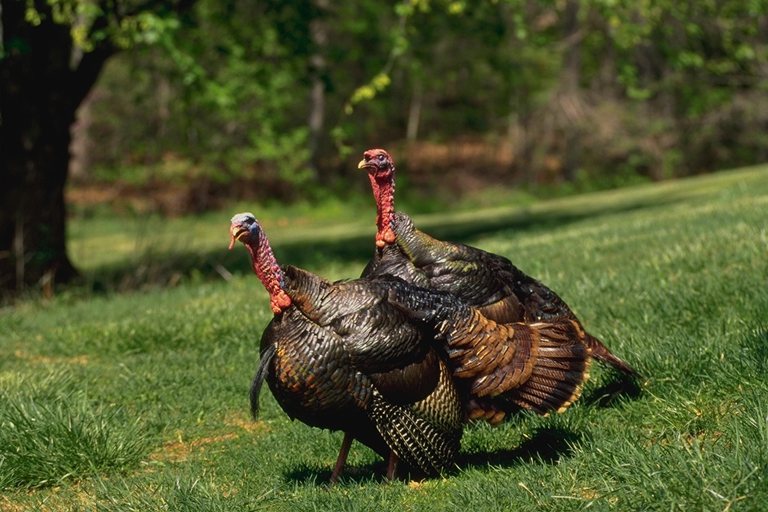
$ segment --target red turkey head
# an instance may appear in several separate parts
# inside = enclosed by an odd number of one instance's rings
[[[377,177],[393,179],[395,168],[394,161],[387,151],[383,149],[371,149],[364,152],[364,158],[358,163],[358,169],[365,169],[369,174]]]
[[[237,213],[231,220],[230,233],[231,239],[228,249],[232,249],[236,241],[242,242],[247,249],[251,257],[252,268],[270,295],[270,304],[274,314],[279,314],[292,304],[292,300],[283,289],[284,283],[284,275],[274,256],[268,241],[258,221],[252,213]]]
[[[395,187],[394,180],[395,166],[392,158],[387,151],[380,149],[371,149],[364,152],[364,158],[358,163],[358,169],[363,169],[367,171],[377,205],[377,223],[376,246],[381,248],[396,241],[396,236],[393,230],[394,198],[394,191]]]
[[[237,214],[231,218],[230,235],[231,236],[229,247],[230,251],[234,246],[236,241],[240,241],[247,245],[251,244],[255,246],[258,242],[259,234],[261,230],[258,221],[252,213],[247,212]]]

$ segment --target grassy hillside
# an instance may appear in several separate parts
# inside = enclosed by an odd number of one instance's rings
[[[50,301],[26,301],[0,314],[0,510],[202,510],[538,510],[760,510],[768,500],[768,169],[752,168],[692,179],[540,203],[417,217],[424,230],[501,253],[560,293],[591,330],[645,375],[639,387],[596,365],[581,401],[563,414],[544,418],[522,415],[494,429],[481,424],[467,429],[457,467],[441,478],[420,482],[383,482],[383,461],[356,443],[341,485],[325,487],[342,437],[290,421],[265,390],[262,416],[254,423],[247,414],[247,389],[257,363],[259,335],[271,316],[264,291],[249,270],[245,250],[226,252],[229,213],[168,221],[150,219],[81,221],[73,227],[73,253],[97,292],[73,291]],[[357,276],[372,249],[373,205],[368,212],[326,212],[315,219],[310,211],[258,211],[281,259],[333,278]],[[171,282],[170,288],[143,285]]]

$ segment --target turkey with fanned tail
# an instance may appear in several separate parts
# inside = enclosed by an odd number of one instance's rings
[[[520,322],[533,325],[538,322],[556,323],[565,322],[574,326],[564,328],[576,332],[590,350],[594,358],[613,367],[626,374],[636,376],[636,372],[630,365],[614,354],[597,338],[584,330],[579,320],[566,303],[554,292],[539,281],[529,276],[513,265],[509,259],[471,246],[439,240],[417,229],[409,216],[394,209],[395,165],[391,156],[384,149],[372,149],[364,152],[364,158],[358,163],[358,168],[367,171],[377,206],[375,249],[374,256],[363,272],[363,276],[393,275],[424,288],[449,292],[480,311],[487,318],[503,324]],[[490,416],[496,414],[492,407],[484,413]],[[470,414],[483,415],[482,407]]]
[[[252,214],[239,214],[232,218],[231,239],[243,242],[250,252],[253,268],[269,293],[275,316],[265,330],[261,342],[261,360],[251,391],[252,409],[257,411],[260,385],[265,378],[275,398],[288,415],[312,426],[346,432],[331,480],[338,479],[352,439],[358,439],[391,461],[386,475],[393,477],[397,459],[430,476],[449,466],[457,453],[468,403],[477,400],[492,400],[490,407],[499,418],[511,408],[523,408],[545,413],[564,409],[577,398],[588,375],[590,354],[576,323],[498,324],[450,293],[424,289],[389,274],[333,283],[293,266],[278,266],[267,239]]]

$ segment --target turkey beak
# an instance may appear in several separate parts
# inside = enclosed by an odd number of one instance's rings
[[[234,246],[236,241],[239,241],[248,231],[247,229],[241,226],[236,225],[232,225],[230,229],[230,236],[231,236],[229,245],[228,249],[231,250]]]
[[[365,169],[366,170],[373,165],[370,165],[372,164],[364,159],[358,163],[358,164],[357,168],[361,170]]]

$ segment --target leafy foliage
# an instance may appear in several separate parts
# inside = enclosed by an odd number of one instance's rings
[[[494,168],[484,179],[534,184],[568,182],[578,189],[611,186],[643,176],[655,179],[759,161],[768,156],[768,140],[761,135],[768,116],[761,77],[768,61],[768,40],[764,38],[768,7],[763,0],[689,3],[588,0],[547,1],[507,0],[498,2],[404,1],[395,4],[371,0],[349,4],[331,4],[321,0],[252,3],[199,1],[194,12],[195,24],[180,24],[177,18],[144,13],[131,19],[131,43],[146,49],[120,56],[111,63],[94,95],[90,133],[109,143],[91,147],[90,175],[111,181],[120,180],[123,169],[146,165],[144,182],[177,178],[182,183],[211,182],[210,193],[240,194],[255,189],[258,196],[309,197],[352,173],[350,163],[362,148],[411,141],[400,160],[422,184],[452,183],[432,177],[448,168],[469,172],[457,155],[465,140],[477,140],[482,157]],[[432,142],[457,149],[441,159],[420,158]],[[325,112],[319,136],[306,124],[309,110]],[[318,79],[325,93],[321,105],[310,91]]]

